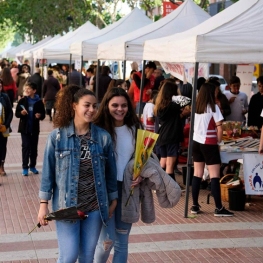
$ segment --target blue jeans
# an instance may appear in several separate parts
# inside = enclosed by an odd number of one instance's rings
[[[131,223],[126,223],[121,220],[121,208],[122,196],[121,198],[122,192],[122,182],[118,182],[118,201],[116,209],[114,215],[110,219],[107,227],[103,226],[101,232],[98,243],[96,248],[95,255],[94,259],[95,259],[94,263],[106,263],[110,253],[113,246],[114,248],[114,254],[113,258],[112,263],[126,263],[128,258],[128,241],[130,232],[132,225]]]
[[[102,225],[102,222],[99,210],[98,211],[90,212],[88,213],[88,217],[84,220],[79,220],[72,222],[56,221],[56,229],[58,241],[59,251],[59,257],[57,263],[75,263],[78,259],[80,263],[93,263],[94,254],[96,246],[100,233]]]

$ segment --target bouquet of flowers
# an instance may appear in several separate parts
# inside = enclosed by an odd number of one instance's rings
[[[151,154],[155,145],[159,135],[155,133],[144,130],[138,129],[137,133],[136,146],[134,162],[134,167],[133,180],[135,180],[138,178],[143,167],[145,165]],[[134,194],[133,193],[134,188],[132,187],[130,191],[130,194],[126,203],[125,206],[127,206],[129,202],[130,197]]]

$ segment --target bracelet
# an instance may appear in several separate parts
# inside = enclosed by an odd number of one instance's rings
[[[48,201],[41,201],[40,204],[44,203],[47,204],[48,204]]]
[[[216,126],[216,127],[221,126],[223,125],[221,124],[217,125]]]

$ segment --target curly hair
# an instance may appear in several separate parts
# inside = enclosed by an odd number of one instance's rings
[[[142,128],[142,125],[134,110],[131,102],[129,97],[127,93],[124,89],[115,87],[106,92],[100,105],[96,116],[94,120],[94,123],[107,131],[108,131],[111,136],[114,143],[116,142],[116,138],[115,127],[114,119],[111,115],[109,111],[109,103],[112,98],[121,96],[125,98],[127,101],[128,107],[128,111],[124,119],[124,124],[128,126],[128,127],[132,132],[135,138],[137,129]],[[133,127],[135,127],[136,131],[134,131]]]
[[[60,128],[69,126],[70,122],[74,119],[74,114],[73,103],[78,103],[79,101],[83,96],[90,95],[95,97],[95,94],[91,91],[76,85],[70,85],[62,89],[57,93],[56,98],[55,106],[56,112],[53,122],[54,126]]]
[[[12,77],[10,69],[7,67],[5,67],[2,72],[2,77],[3,85],[7,86],[12,84],[14,81]]]

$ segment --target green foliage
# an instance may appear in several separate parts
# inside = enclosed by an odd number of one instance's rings
[[[1,23],[0,26],[0,52],[6,47],[8,43],[12,41],[14,37],[14,28],[10,27],[8,21]]]
[[[12,26],[14,26],[16,31],[23,35],[28,35],[32,42],[36,42],[48,35],[62,34],[64,32],[68,32],[70,26],[77,28],[86,21],[88,17],[86,11],[86,1],[82,0],[67,1],[59,0],[54,1],[52,0],[44,0],[46,1],[38,0],[10,0],[6,1],[0,1],[0,10],[1,14],[0,23],[4,22],[9,18]],[[68,16],[72,16],[73,21],[66,20]]]

